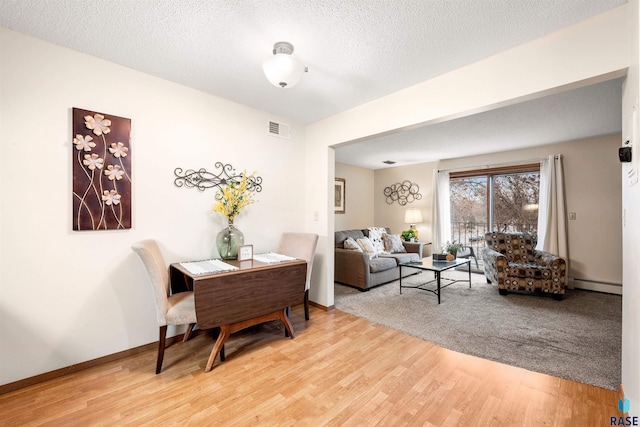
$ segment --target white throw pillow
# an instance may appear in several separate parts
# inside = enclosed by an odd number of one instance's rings
[[[355,241],[359,244],[363,251],[365,253],[369,256],[370,260],[377,257],[377,253],[373,245],[373,244],[369,238],[363,237],[365,238],[360,238]]]
[[[378,227],[369,227],[369,238],[373,244],[375,250],[377,254],[384,253],[389,253],[385,249],[384,242],[383,244],[382,236],[386,234],[386,229]]]
[[[361,247],[352,237],[348,237],[348,238],[344,240],[343,245],[344,249],[353,250],[360,251],[358,252],[363,252],[362,248]]]
[[[386,251],[390,253],[407,253],[399,234],[388,234],[384,233],[382,237]]]

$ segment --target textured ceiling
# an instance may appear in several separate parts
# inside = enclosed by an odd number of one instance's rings
[[[623,4],[625,0],[270,0],[137,0],[0,0],[0,25],[237,102],[308,124],[542,36]],[[294,88],[282,89],[269,85],[262,72],[261,62],[270,55],[273,44],[280,39],[294,43],[296,53],[310,69]]]
[[[549,144],[621,132],[622,102],[622,78],[614,80],[482,113],[425,127],[346,145],[336,150],[336,161],[372,169],[388,167],[383,161],[390,160],[395,161],[397,166],[434,161],[451,158],[476,155]]]

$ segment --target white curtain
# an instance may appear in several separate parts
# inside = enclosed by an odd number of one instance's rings
[[[443,247],[445,243],[451,240],[450,201],[449,186],[449,171],[440,171],[434,170],[433,183],[432,223],[433,234],[432,239],[432,249],[433,253],[441,253]]]
[[[565,203],[564,178],[563,176],[562,155],[551,155],[548,159],[541,161],[540,174],[540,186],[538,220],[538,238],[537,249],[546,251],[564,258],[568,265],[569,259],[568,254],[567,221]]]

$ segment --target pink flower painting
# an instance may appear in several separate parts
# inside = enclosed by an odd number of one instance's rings
[[[88,230],[110,230],[131,228],[131,176],[130,139],[131,123],[130,119],[79,109],[73,107],[73,152],[72,156],[73,172],[73,230],[81,231]]]

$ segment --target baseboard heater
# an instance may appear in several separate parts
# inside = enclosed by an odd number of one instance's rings
[[[622,284],[618,283],[608,282],[598,280],[594,280],[574,277],[571,281],[573,284],[574,288],[576,288],[595,291],[615,294],[622,295]]]

